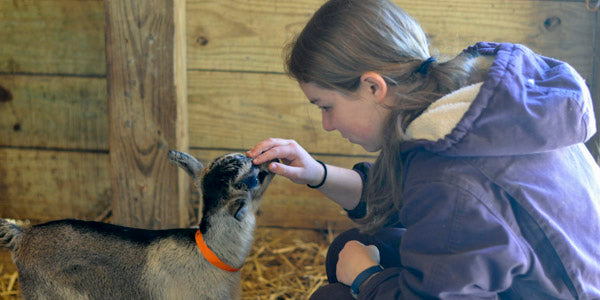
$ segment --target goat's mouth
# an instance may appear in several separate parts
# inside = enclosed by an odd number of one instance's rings
[[[263,183],[266,178],[270,175],[274,175],[275,174],[270,171],[269,171],[268,167],[271,163],[276,162],[280,162],[280,160],[278,159],[274,159],[270,161],[263,164],[259,167],[260,169],[260,171],[258,175],[258,179],[261,184]]]
[[[266,182],[268,178],[273,177],[275,174],[268,169],[268,164],[270,163],[267,163],[262,166],[258,167],[258,172],[256,176],[257,179],[260,184],[262,184]]]
[[[268,176],[270,172],[269,171],[261,170],[258,175],[258,181],[262,184],[267,176]]]

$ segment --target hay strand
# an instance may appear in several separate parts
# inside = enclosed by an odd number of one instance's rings
[[[301,235],[307,234],[307,230],[291,230],[260,228],[255,235],[254,247],[249,256],[246,264],[242,270],[242,300],[259,299],[279,300],[286,299],[308,299],[313,292],[326,283],[326,276],[324,267],[328,243],[325,235],[315,232],[309,237]]]

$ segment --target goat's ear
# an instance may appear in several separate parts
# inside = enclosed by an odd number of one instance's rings
[[[195,179],[200,177],[203,166],[197,159],[190,155],[186,153],[174,150],[168,150],[168,159],[173,163],[177,165],[186,171],[191,177]]]
[[[240,221],[247,215],[248,211],[248,205],[246,205],[246,201],[245,200],[240,198],[231,203],[229,207],[229,212],[236,220]]]

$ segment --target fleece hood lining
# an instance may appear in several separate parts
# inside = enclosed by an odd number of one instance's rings
[[[453,130],[463,117],[478,94],[484,82],[479,82],[462,88],[455,91],[440,98],[433,103],[418,117],[410,123],[403,135],[408,140],[416,140],[420,139],[424,140],[435,141],[442,139]]]

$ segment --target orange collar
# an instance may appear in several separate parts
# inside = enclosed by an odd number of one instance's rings
[[[219,268],[226,271],[231,272],[236,272],[240,270],[240,268],[236,268],[232,267],[220,260],[214,252],[208,247],[204,241],[202,233],[197,229],[195,237],[196,242],[200,251],[203,255],[210,263]]]

